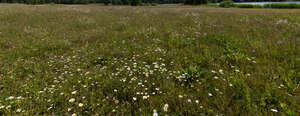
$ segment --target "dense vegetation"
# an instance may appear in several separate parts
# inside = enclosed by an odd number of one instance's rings
[[[164,4],[180,4],[193,5],[197,5],[211,3],[215,3],[225,1],[227,0],[0,0],[1,3],[18,3],[37,4],[53,3],[60,4],[79,4],[96,3],[100,3],[116,5],[134,5],[134,6],[138,5],[142,5],[142,3],[149,4],[147,3]],[[286,0],[232,0],[235,2],[252,2],[269,1],[288,1]]]
[[[161,116],[189,115],[228,116],[236,115],[245,116],[276,116],[281,115],[300,116],[300,15],[300,10],[228,9],[174,6],[170,7],[140,7],[85,5],[47,5],[37,6],[12,4],[1,4],[0,10],[0,115],[23,115],[27,116],[44,115],[68,115],[75,114],[84,116],[127,115],[152,115],[156,113]]]
[[[150,3],[167,4],[182,3],[185,1],[183,0],[0,0],[1,3],[20,3],[37,4],[53,3],[62,4],[78,4],[95,3],[101,3],[117,5],[130,5],[131,3],[135,5],[135,4],[137,5],[143,3]]]
[[[278,3],[275,3],[271,4],[259,5],[243,4],[235,4],[231,7],[244,8],[270,8],[285,9],[300,9],[300,4],[286,4]]]
[[[234,4],[234,2],[232,1],[222,1],[219,5],[220,7],[229,8],[270,8],[285,9],[300,9],[300,4],[294,4],[290,3],[292,4],[279,3],[275,3],[262,5],[248,4]]]
[[[194,5],[207,4],[208,2],[208,0],[184,0],[184,4],[189,5]]]

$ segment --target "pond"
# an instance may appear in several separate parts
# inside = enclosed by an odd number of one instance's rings
[[[300,4],[300,1],[292,1],[290,2],[236,2],[233,4],[245,4],[258,5],[262,5],[269,4],[278,3],[291,4]]]

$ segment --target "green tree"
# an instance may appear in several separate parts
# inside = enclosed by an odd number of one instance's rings
[[[142,4],[142,1],[140,0],[131,0],[131,5],[133,6],[137,6]]]
[[[104,0],[104,2],[102,2],[106,5],[111,4],[113,2],[110,0]]]
[[[185,0],[184,3],[184,4],[189,5],[196,5],[205,4],[209,1],[207,0]]]
[[[112,0],[112,4],[115,5],[122,5],[123,4],[121,0]]]
[[[129,5],[130,3],[130,1],[128,0],[122,0],[123,5]]]

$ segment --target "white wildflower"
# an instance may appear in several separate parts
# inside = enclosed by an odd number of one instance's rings
[[[10,100],[14,99],[14,96],[11,96],[6,99],[6,100]]]
[[[210,72],[215,73],[217,72],[213,70]]]
[[[163,109],[166,113],[168,110],[169,105],[167,104],[165,104],[163,108]]]
[[[74,91],[70,94],[76,94],[77,92],[78,91]]]
[[[78,107],[79,105],[79,107],[83,107],[84,104],[83,103],[79,103]]]
[[[7,106],[6,105],[6,109],[10,109],[11,107],[11,105]]]
[[[135,97],[133,97],[133,100],[136,101],[138,99]]]
[[[196,102],[198,105],[199,101],[200,100],[195,100],[195,104]]]
[[[149,94],[148,96],[143,96],[143,99],[148,99],[149,98]]]
[[[220,68],[219,73],[223,74],[223,70],[221,69]]]
[[[68,101],[71,103],[75,102],[75,100],[76,99],[72,98]]]
[[[271,109],[272,112],[278,112],[278,110],[276,109]]]
[[[177,97],[181,98],[184,96],[180,95]]]
[[[214,76],[215,79],[218,79],[220,77]]]
[[[24,99],[22,96],[20,96],[16,98],[19,100]]]
[[[157,110],[154,109],[153,112],[153,116],[158,116]]]
[[[15,111],[18,112],[18,113],[22,111],[20,108]]]

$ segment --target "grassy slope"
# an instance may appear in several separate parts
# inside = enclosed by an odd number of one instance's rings
[[[155,108],[159,115],[196,115],[203,114],[214,115],[218,114],[231,115],[299,115],[300,103],[300,22],[299,11],[295,10],[247,9],[223,9],[219,8],[173,7],[107,7],[94,5],[76,6],[65,6],[61,5],[47,6],[12,5],[5,4],[0,6],[0,114],[13,115],[70,115],[74,113],[81,115],[126,115],[130,114],[147,115],[152,115]],[[163,111],[163,105],[169,104],[167,112]],[[70,98],[75,98],[75,102],[69,102]],[[79,107],[78,103],[84,103],[83,107]]]

